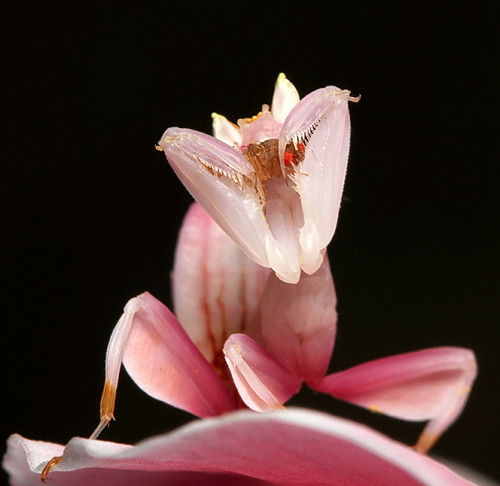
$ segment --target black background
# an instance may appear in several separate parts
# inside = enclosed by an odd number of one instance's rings
[[[7,49],[2,78],[6,80],[2,177],[4,259],[2,329],[4,436],[16,431],[30,438],[65,443],[72,435],[89,435],[97,423],[107,338],[128,299],[147,289],[170,306],[169,276],[177,232],[191,199],[154,145],[168,126],[182,126],[210,132],[212,110],[233,120],[258,113],[262,103],[270,103],[277,74],[283,70],[302,95],[331,83],[363,95],[360,104],[351,106],[352,133],[350,162],[338,229],[329,250],[339,299],[339,330],[331,370],[339,370],[371,359],[434,346],[453,345],[471,348],[476,351],[480,373],[463,414],[435,446],[434,453],[458,460],[494,477],[500,476],[498,460],[499,416],[499,324],[496,309],[498,265],[494,229],[498,220],[495,131],[498,127],[498,70],[495,19],[498,13],[489,3],[353,2],[310,2],[300,8],[272,2],[221,3],[143,2],[97,6],[79,2],[29,4],[9,1],[3,27]],[[129,444],[192,420],[190,415],[149,398],[123,372],[116,411],[117,421],[101,438]],[[365,422],[406,443],[414,443],[423,425],[395,421],[304,390],[290,403],[319,409]]]

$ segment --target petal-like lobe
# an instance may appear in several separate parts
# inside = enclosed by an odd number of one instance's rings
[[[368,428],[352,422],[312,411],[293,409],[276,413],[258,414],[248,411],[231,414],[218,418],[196,421],[173,432],[152,438],[133,446],[76,438],[71,440],[65,449],[63,459],[50,476],[51,486],[113,486],[146,484],[177,486],[190,484],[217,485],[235,485],[272,484],[276,486],[307,485],[314,486],[336,484],[347,486],[372,485],[439,486],[463,486],[473,484],[461,478],[439,463]],[[14,486],[40,486],[40,471],[54,453],[56,445],[28,440],[14,434],[8,441],[8,450],[3,463]]]
[[[175,314],[190,337],[208,361],[215,365],[215,361],[222,349],[225,341],[233,333],[246,332],[269,274],[270,270],[257,264],[248,258],[240,249],[220,228],[210,217],[199,204],[194,202],[186,216],[181,229],[176,250],[174,268],[172,275],[174,307]]]
[[[348,100],[355,100],[346,92],[331,86],[312,92],[300,101],[290,113],[283,125],[279,139],[281,163],[284,171],[284,152],[288,143],[303,144],[305,148],[305,158],[297,167],[295,172],[291,177],[301,198],[304,221],[304,225],[300,231],[300,242],[303,252],[302,269],[307,273],[314,273],[322,262],[324,250],[332,238],[336,227],[346,172],[350,137],[350,124],[348,108]]]
[[[285,369],[268,353],[246,334],[234,334],[226,342],[224,346],[224,354],[234,382],[241,397],[247,406],[254,410],[263,412],[282,408],[282,404],[286,401],[300,389],[301,381]]]
[[[123,361],[128,373],[141,389],[153,397],[201,417],[213,416],[235,409],[235,405],[221,380],[193,343],[173,314],[161,303],[147,292],[137,297],[139,308],[135,313],[125,349]]]
[[[283,123],[290,112],[300,100],[299,95],[295,87],[286,77],[283,73],[280,73],[276,81],[271,110],[275,121],[279,123]]]
[[[201,133],[186,129],[170,128],[164,134],[159,144],[163,149],[172,167],[181,181],[192,195],[221,227],[242,249],[253,260],[264,266],[269,266],[266,250],[266,235],[269,231],[262,213],[261,204],[256,191],[248,190],[245,180],[254,173],[251,164],[237,151],[223,142]]]
[[[242,138],[238,127],[237,127],[227,120],[224,116],[214,113],[212,114],[213,124],[213,129],[214,137],[233,147],[241,146]]]
[[[260,310],[260,333],[255,336],[264,343],[267,350],[289,371],[310,384],[314,384],[323,378],[329,365],[335,339],[337,315],[336,310],[336,296],[328,259],[326,257],[319,270],[314,275],[303,275],[296,285],[287,284],[271,275],[261,297]]]
[[[443,347],[429,349],[385,358],[365,363],[347,370],[327,376],[314,387],[318,390],[329,393],[333,396],[375,411],[402,419],[419,421],[430,420],[417,444],[417,448],[425,453],[440,436],[458,417],[464,406],[477,372],[477,366],[473,352],[463,348]]]
[[[263,105],[262,110],[256,117],[239,119],[238,124],[240,127],[240,134],[242,138],[242,149],[252,143],[278,138],[281,125],[281,123],[277,123],[267,105]]]

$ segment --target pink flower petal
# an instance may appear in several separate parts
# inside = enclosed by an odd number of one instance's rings
[[[299,282],[294,285],[286,284],[271,274],[261,298],[260,331],[265,348],[290,372],[309,383],[314,383],[322,379],[327,370],[331,356],[335,339],[337,315],[336,310],[336,296],[328,260],[326,256],[323,264],[314,275],[303,274]]]
[[[234,382],[241,397],[247,406],[252,409],[261,412],[283,408],[282,404],[298,391],[301,385],[301,380],[291,374],[284,368],[268,353],[249,337],[243,334],[234,334],[226,342],[224,346],[224,354]]]
[[[458,417],[464,406],[477,372],[477,366],[473,352],[463,348],[444,347],[424,350],[390,357],[368,362],[344,371],[327,376],[315,388],[341,399],[375,411],[403,419],[419,421],[430,420],[420,438],[416,447],[423,452],[427,451],[439,437]]]
[[[138,297],[140,305],[139,310],[135,313],[124,353],[124,364],[127,371],[140,388],[153,397],[202,417],[217,415],[235,409],[235,405],[223,383],[214,370],[201,354],[169,309],[147,292]]]
[[[175,314],[190,337],[207,360],[214,365],[217,360],[223,360],[221,352],[225,341],[232,333],[245,332],[256,307],[270,271],[250,260],[210,217],[199,204],[195,203],[191,207],[186,216],[180,233],[176,251],[174,269],[172,275],[174,307]]]
[[[223,417],[194,422],[174,432],[146,440],[135,447],[77,438],[71,440],[65,450],[62,461],[50,475],[50,485],[92,486],[107,486],[140,484],[155,485],[166,484],[173,485],[200,484],[241,485],[254,484],[252,478],[275,485],[328,485],[332,484],[353,485],[437,485],[444,486],[473,484],[464,480],[439,463],[364,426],[320,413],[296,409],[267,414],[256,414],[246,411],[227,415]],[[13,486],[39,486],[40,472],[54,453],[54,445],[31,441],[16,435],[10,437],[3,466],[10,473]]]

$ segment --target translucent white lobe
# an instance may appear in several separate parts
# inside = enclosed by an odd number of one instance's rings
[[[277,79],[271,107],[271,111],[276,122],[283,123],[290,112],[299,101],[300,97],[295,87],[286,77],[283,73],[280,73]]]
[[[170,128],[165,133],[159,143],[178,177],[192,195],[221,227],[243,250],[248,256],[262,266],[269,267],[265,236],[268,230],[257,192],[248,188],[243,181],[243,177],[253,174],[253,167],[240,153],[223,142],[202,133],[186,129]]]
[[[337,223],[348,160],[350,133],[350,123],[347,102],[353,99],[347,93],[332,86],[314,91],[307,96],[291,111],[282,128],[279,141],[281,166],[285,171],[284,158],[285,147],[291,142],[295,144],[302,143],[305,148],[305,158],[298,166],[296,171],[290,175],[300,196],[304,224],[299,230],[299,240],[302,251],[302,269],[308,274],[314,273],[322,263],[325,248],[332,239]]]
[[[223,116],[216,113],[212,113],[213,125],[213,129],[214,137],[233,147],[240,146],[242,142],[242,138],[240,133],[238,127],[229,122],[226,117]]]

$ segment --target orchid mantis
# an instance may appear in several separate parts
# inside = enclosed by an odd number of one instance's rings
[[[168,128],[157,147],[164,151],[173,169],[197,201],[189,210],[180,232],[173,273],[174,313],[147,292],[129,300],[112,334],[106,357],[106,378],[101,403],[101,421],[90,438],[95,440],[112,418],[121,363],[140,388],[153,397],[203,418],[220,416],[246,407],[262,413],[280,409],[304,384],[347,402],[403,420],[428,421],[415,449],[425,453],[460,414],[478,370],[473,352],[467,349],[448,347],[428,349],[371,361],[343,371],[327,374],[335,339],[337,319],[335,290],[326,251],[336,227],[348,159],[350,129],[348,101],[359,101],[348,92],[332,86],[314,91],[300,101],[296,88],[282,75],[278,76],[271,108],[264,105],[258,116],[232,124],[220,115],[213,114],[215,138],[189,129]],[[61,455],[46,463],[41,478],[61,462]]]

